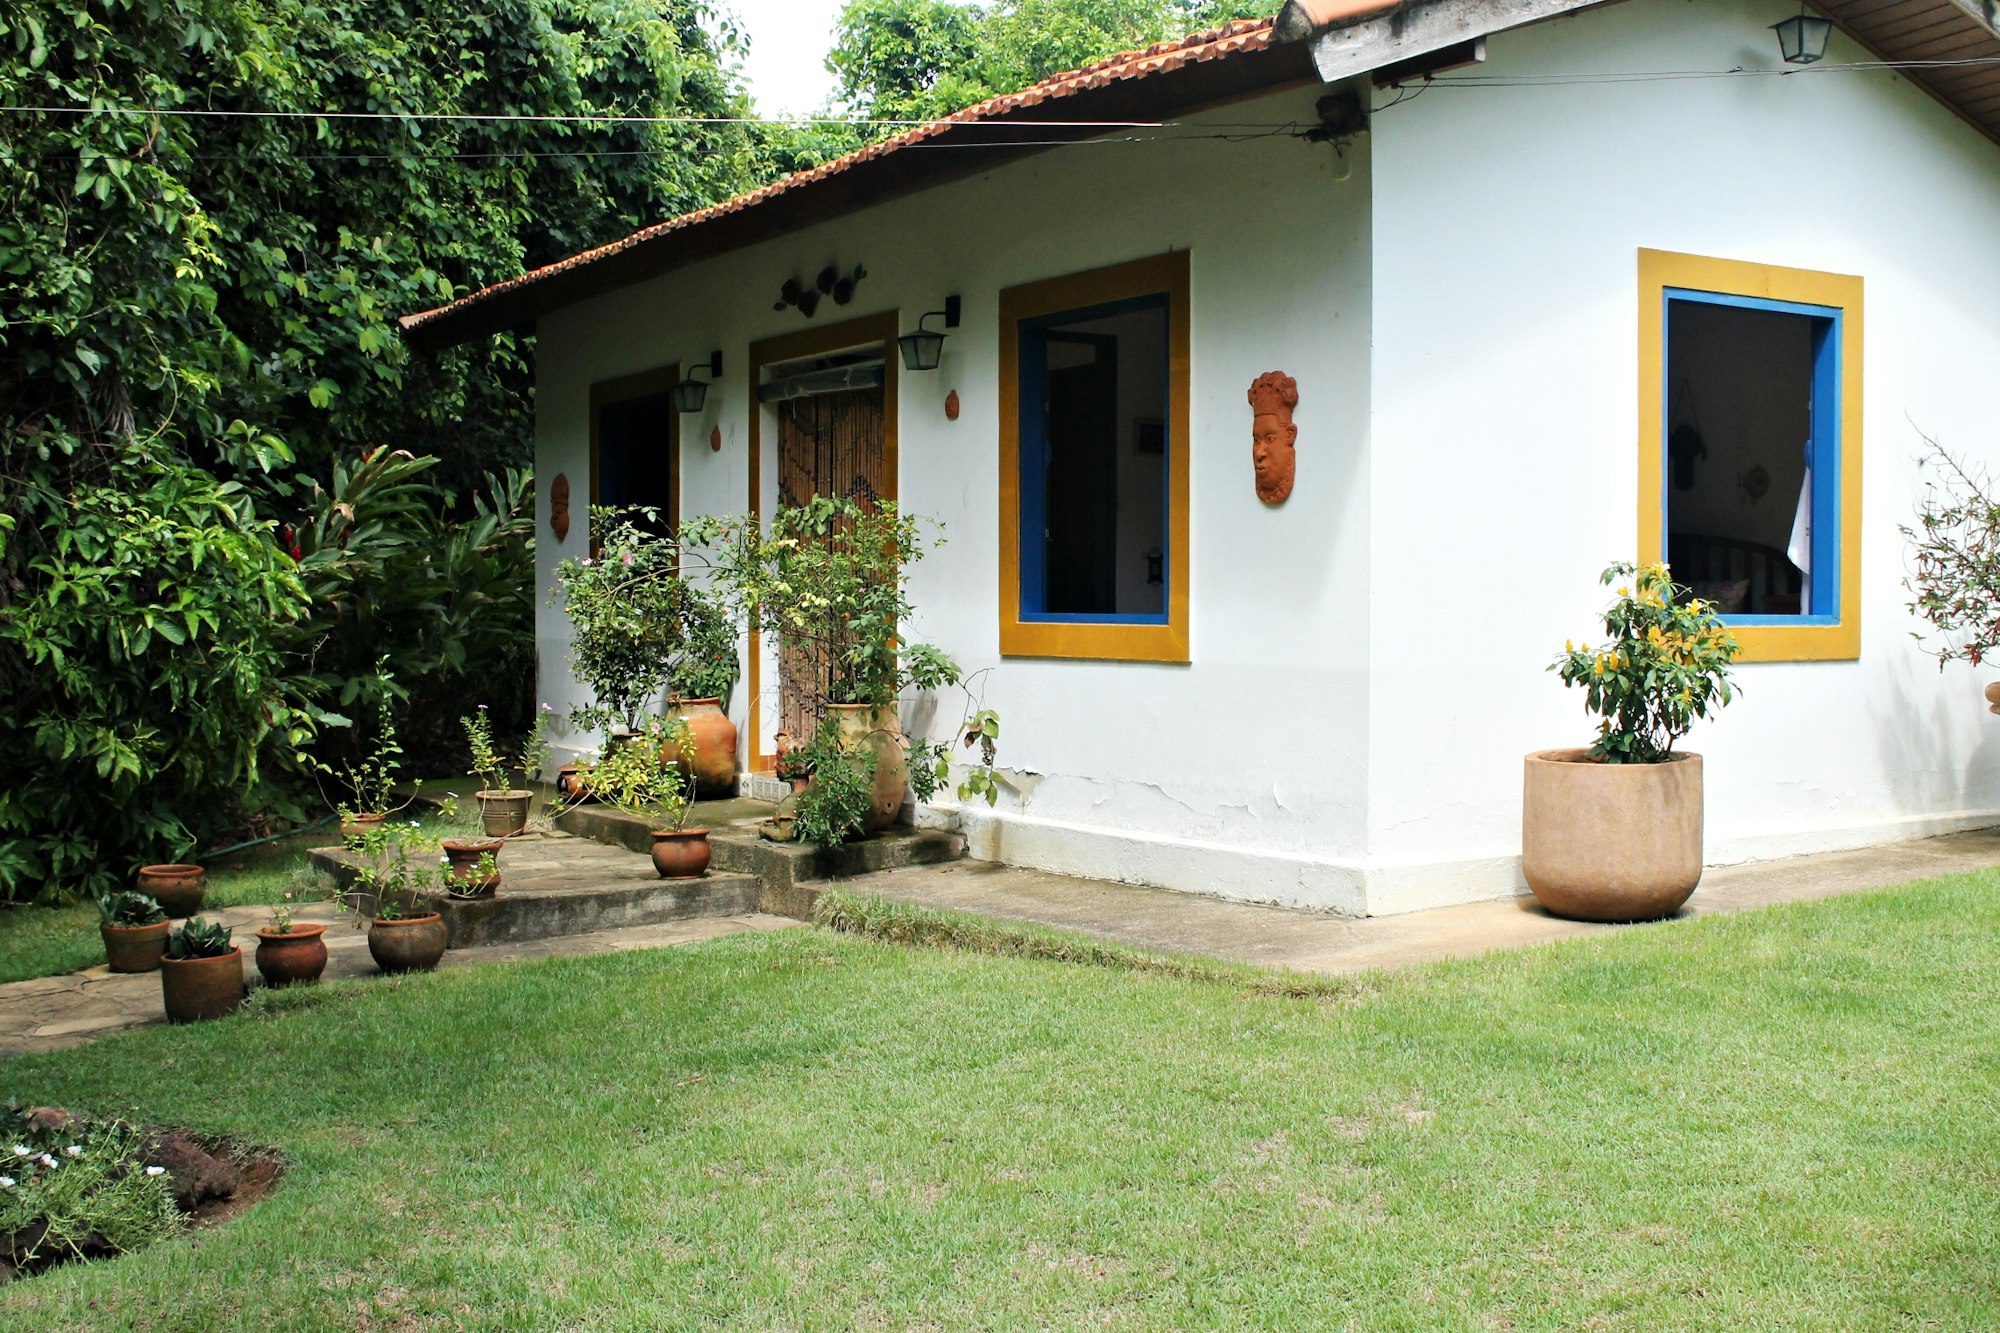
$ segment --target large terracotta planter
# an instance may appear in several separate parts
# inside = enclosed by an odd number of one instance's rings
[[[482,790],[475,793],[481,816],[483,831],[488,838],[503,838],[515,836],[526,830],[534,793],[526,790]]]
[[[711,860],[711,849],[708,839],[709,830],[704,827],[674,831],[652,831],[651,860],[660,877],[666,879],[698,878],[706,872]]]
[[[290,930],[283,933],[263,927],[256,932],[259,942],[253,959],[267,986],[274,988],[318,980],[328,962],[328,950],[323,938],[324,925],[317,923],[294,923]]]
[[[905,742],[894,706],[877,708],[866,704],[831,705],[843,748],[863,748],[874,755],[873,795],[863,831],[872,834],[886,830],[896,822],[910,777]]]
[[[156,899],[170,918],[184,918],[192,915],[200,909],[205,892],[205,870],[198,865],[176,864],[143,866],[138,873],[136,885],[138,891]]]
[[[1700,754],[1682,754],[1661,764],[1609,764],[1591,760],[1588,750],[1564,749],[1532,753],[1525,758],[1523,814],[1523,873],[1536,898],[1554,914],[1589,921],[1638,921],[1670,916],[1686,902],[1701,878],[1703,859],[1703,768]]]
[[[447,948],[447,929],[440,914],[433,913],[425,916],[392,920],[377,917],[372,919],[368,939],[370,955],[385,974],[435,970]]]
[[[497,862],[504,844],[498,837],[480,839],[443,839],[440,844],[448,863],[448,875],[455,885],[454,894],[465,897],[488,897],[497,889],[502,881]],[[489,875],[479,876],[477,869],[479,859],[489,852],[495,859],[494,871]]]
[[[99,923],[110,971],[120,973],[139,973],[157,969],[163,957],[171,927],[171,922],[163,921],[144,926],[122,927]]]
[[[234,1011],[244,999],[245,989],[241,948],[232,948],[228,954],[218,957],[177,960],[163,957],[160,966],[164,1008],[168,1022],[185,1023],[222,1017]]]
[[[682,755],[676,761],[694,778],[695,794],[699,799],[726,799],[735,796],[739,771],[738,756],[738,729],[722,710],[719,698],[671,699],[666,713],[669,718],[685,722],[693,738],[692,756]]]

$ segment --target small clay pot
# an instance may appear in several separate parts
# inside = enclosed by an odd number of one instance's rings
[[[590,799],[589,785],[576,764],[565,764],[558,769],[556,784],[557,791],[565,798],[572,801],[580,801]]]
[[[786,778],[792,796],[802,794],[809,788],[811,780],[809,775]]]
[[[134,927],[120,927],[100,922],[100,929],[110,970],[119,973],[139,973],[157,969],[163,957],[171,927],[171,922],[163,921],[154,924]]]
[[[483,839],[443,839],[440,844],[449,863],[448,874],[455,886],[454,893],[459,897],[489,897],[503,881],[496,864],[504,844],[497,836]],[[481,877],[477,872],[477,866],[482,856],[489,853],[496,859],[492,874]]]
[[[533,792],[522,790],[483,790],[475,793],[479,806],[484,833],[489,838],[505,838],[517,835],[526,830],[533,798]]]
[[[651,859],[660,877],[666,879],[683,879],[698,878],[706,872],[711,860],[711,848],[708,841],[709,830],[704,827],[674,831],[652,831]]]
[[[368,946],[371,956],[382,971],[392,973],[435,970],[447,947],[447,930],[440,914],[432,913],[425,916],[392,920],[373,917],[368,937]]]
[[[387,818],[386,813],[364,813],[349,816],[342,819],[339,825],[339,830],[343,840],[359,837],[380,828]]]
[[[205,871],[201,866],[184,864],[163,864],[143,867],[138,873],[136,886],[139,891],[156,899],[170,918],[185,918],[200,910],[205,893],[206,881]]]
[[[169,1023],[185,1023],[223,1017],[235,1010],[245,998],[245,986],[240,948],[232,948],[228,954],[217,957],[176,960],[163,957],[160,964],[164,1009]]]
[[[327,964],[329,952],[323,939],[324,925],[317,923],[295,923],[288,932],[261,927],[256,933],[259,941],[254,960],[268,987],[275,988],[318,980]]]

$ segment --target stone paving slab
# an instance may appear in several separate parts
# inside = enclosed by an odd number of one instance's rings
[[[1497,949],[1648,927],[1577,922],[1554,917],[1527,895],[1391,916],[1356,918],[1244,903],[1162,889],[1077,878],[975,861],[916,867],[848,879],[842,887],[916,905],[1064,929],[1148,950],[1197,955],[1298,971],[1338,974],[1484,954]],[[1823,898],[2000,864],[2000,828],[1870,848],[1710,869],[1679,919]]]
[[[101,965],[85,972],[0,985],[0,1057],[77,1046],[105,1033],[164,1021],[158,972],[116,975]],[[638,949],[674,947],[744,931],[794,928],[802,924],[787,917],[746,913],[724,917],[710,917],[447,951],[441,967],[452,968]],[[326,903],[296,906],[293,920],[325,922],[329,957],[325,981],[380,976],[367,950],[365,922]],[[254,963],[255,929],[269,920],[271,908],[251,905],[202,913],[235,928],[248,984],[260,984]]]

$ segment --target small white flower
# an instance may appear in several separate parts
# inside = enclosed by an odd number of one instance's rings
[[[419,828],[421,823],[417,820],[409,820],[409,826],[413,828]]]
[[[14,1178],[6,1176],[0,1176],[0,1188],[6,1188],[11,1189],[15,1187],[17,1182]]]
[[[19,1144],[15,1144],[12,1149],[13,1155],[24,1157],[33,1155],[33,1150],[29,1147]]]
[[[145,1168],[145,1174],[149,1177],[156,1177],[165,1174],[165,1168],[155,1165],[150,1165]]]
[[[65,1155],[74,1158],[82,1155],[83,1151],[81,1145],[68,1145],[64,1150]]]
[[[46,1153],[43,1153],[38,1156],[38,1160],[45,1166],[51,1168],[59,1166],[58,1160]]]

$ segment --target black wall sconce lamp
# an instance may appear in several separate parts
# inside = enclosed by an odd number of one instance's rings
[[[1830,34],[1834,25],[1832,20],[1808,14],[1802,4],[1800,14],[1771,26],[1779,37],[1783,59],[1787,63],[1806,66],[1824,58]]]
[[[946,329],[959,327],[961,310],[961,298],[956,295],[946,297],[943,310],[924,313],[920,318],[917,330],[898,338],[905,368],[914,371],[936,371],[940,362],[942,345],[947,335],[943,332],[926,329],[925,322],[931,317],[942,317]]]
[[[722,372],[722,353],[719,349],[712,352],[705,366],[700,364],[691,365],[688,377],[677,382],[671,387],[675,409],[681,413],[697,413],[703,409],[708,382],[694,378],[695,374],[703,370],[707,371],[712,380],[719,379]]]

